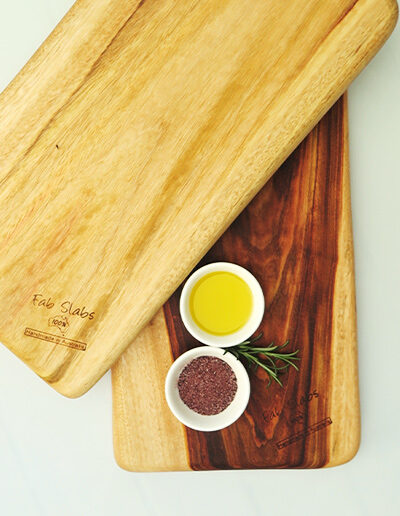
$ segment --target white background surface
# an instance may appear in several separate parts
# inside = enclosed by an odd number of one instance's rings
[[[400,180],[400,32],[399,27],[381,52],[350,88],[351,166],[358,311],[360,375],[362,411],[362,445],[356,458],[348,464],[331,470],[145,474],[132,474],[120,470],[114,462],[112,444],[110,376],[106,375],[87,395],[78,400],[66,400],[51,390],[5,348],[0,345],[0,516],[142,515],[229,514],[233,516],[270,514],[275,515],[371,515],[388,516],[400,514],[400,453],[399,434],[400,320],[399,305],[400,283],[400,209],[399,202]],[[0,91],[4,88],[48,34],[74,1],[68,0],[0,0]]]

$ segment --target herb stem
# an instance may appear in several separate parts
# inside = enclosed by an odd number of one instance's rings
[[[261,332],[259,335],[240,344],[229,348],[225,348],[225,353],[230,352],[238,359],[242,359],[248,367],[261,368],[268,374],[269,380],[268,387],[274,381],[278,383],[282,388],[283,385],[278,375],[285,373],[292,366],[297,372],[299,369],[296,362],[301,359],[297,356],[299,351],[298,349],[292,352],[281,352],[289,343],[288,339],[283,345],[276,345],[272,342],[268,347],[255,347],[254,343],[260,340],[263,335]]]

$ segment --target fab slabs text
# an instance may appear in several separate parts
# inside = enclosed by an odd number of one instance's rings
[[[66,300],[61,303],[57,309],[63,314],[67,314],[71,316],[77,316],[83,319],[88,318],[89,320],[93,320],[95,316],[95,312],[93,311],[90,312],[85,305],[81,307],[75,305],[73,302]],[[32,302],[35,307],[42,308],[50,310],[55,307],[55,302],[52,301],[51,297],[47,298],[40,294],[34,294]]]

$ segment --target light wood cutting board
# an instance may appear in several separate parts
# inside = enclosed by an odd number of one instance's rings
[[[72,397],[85,393],[122,353],[221,234],[227,228],[381,46],[396,22],[397,8],[395,0],[301,0],[294,2],[271,0],[182,1],[168,0],[79,0],[57,28],[0,98],[0,340],[59,392]]]
[[[198,343],[187,333],[180,319],[178,305],[180,288],[112,368],[114,444],[117,461],[123,467],[132,471],[243,468],[311,468],[336,465],[351,459],[358,449],[360,429],[356,340],[356,324],[347,137],[347,106],[344,98],[336,104],[208,253],[203,262],[226,260],[241,264],[254,273],[260,282],[266,295],[266,313],[261,327],[264,332],[263,343],[282,343],[290,338],[290,349],[300,349],[300,372],[293,370],[282,377],[283,389],[276,384],[267,387],[267,377],[263,371],[251,375],[252,394],[245,414],[232,426],[222,431],[205,433],[184,428],[170,412],[164,397],[164,381],[168,369],[175,358]]]

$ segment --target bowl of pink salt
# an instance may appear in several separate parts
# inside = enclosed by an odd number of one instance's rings
[[[165,391],[166,399],[170,409],[177,419],[190,428],[201,431],[213,431],[220,430],[234,423],[243,413],[248,403],[250,395],[250,383],[248,373],[240,361],[230,353],[220,348],[205,346],[201,346],[190,350],[180,356],[172,365],[167,374],[165,385]]]

